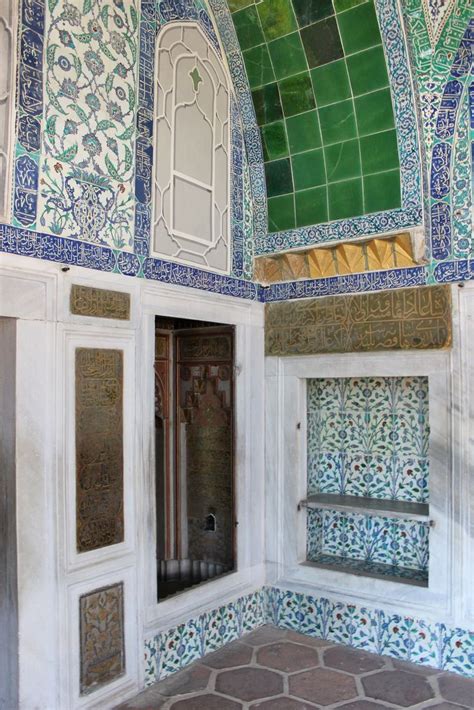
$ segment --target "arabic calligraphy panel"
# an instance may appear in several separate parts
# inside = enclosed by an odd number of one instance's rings
[[[76,383],[76,545],[79,553],[97,549],[122,542],[124,537],[123,481],[123,351],[106,349],[78,348],[76,352],[75,371]]]
[[[266,305],[266,322],[265,327],[266,355],[271,356],[408,349],[421,349],[449,347],[451,343],[451,304],[449,287],[435,286],[423,288],[394,290],[387,292],[328,297],[318,299],[271,303]]]

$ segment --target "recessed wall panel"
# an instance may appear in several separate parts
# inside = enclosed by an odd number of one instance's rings
[[[120,583],[98,589],[83,595],[79,598],[80,612],[80,691],[81,695],[87,694],[95,690],[99,687],[120,677],[125,673],[124,616],[124,583]]]
[[[123,468],[123,352],[118,350],[93,348],[77,348],[75,356],[76,418],[76,537],[77,552],[81,553],[120,543],[124,541]]]

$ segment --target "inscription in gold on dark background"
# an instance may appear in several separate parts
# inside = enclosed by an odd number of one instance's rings
[[[123,320],[129,320],[130,316],[130,294],[122,292],[102,289],[80,285],[73,284],[71,288],[70,297],[70,307],[71,313],[76,315]]]
[[[426,349],[450,347],[452,338],[450,286],[434,286],[429,287],[404,289],[365,294],[307,299],[267,304],[265,312],[265,348],[267,356],[279,356],[409,349]]]
[[[125,673],[124,624],[123,597],[123,582],[110,586],[101,588],[81,596],[79,601],[80,607],[80,689],[81,695],[89,693],[101,686],[116,679]]]
[[[117,350],[80,348],[76,350],[75,367],[76,409],[76,530],[78,552],[85,552],[122,542],[124,538],[123,493],[123,352]]]

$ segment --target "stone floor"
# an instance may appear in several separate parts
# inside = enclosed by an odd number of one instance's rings
[[[258,708],[262,710],[308,710],[312,708],[340,708],[346,710],[382,710],[386,708],[406,708],[448,710],[474,709],[474,681],[430,668],[406,663],[327,642],[270,626],[264,626],[193,664],[186,669],[155,685],[121,706],[119,710],[238,710]]]

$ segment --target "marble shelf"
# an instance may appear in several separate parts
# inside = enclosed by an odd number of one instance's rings
[[[425,522],[431,522],[429,516],[429,504],[384,499],[333,494],[319,493],[308,496],[308,498],[300,502],[299,506],[315,509],[328,509],[341,511],[356,512],[367,515],[372,515]]]
[[[353,559],[324,554],[319,554],[312,559],[304,562],[303,565],[306,566],[332,570],[359,576],[369,577],[422,587],[428,587],[428,570],[421,570],[404,567],[400,567],[379,563]]]

